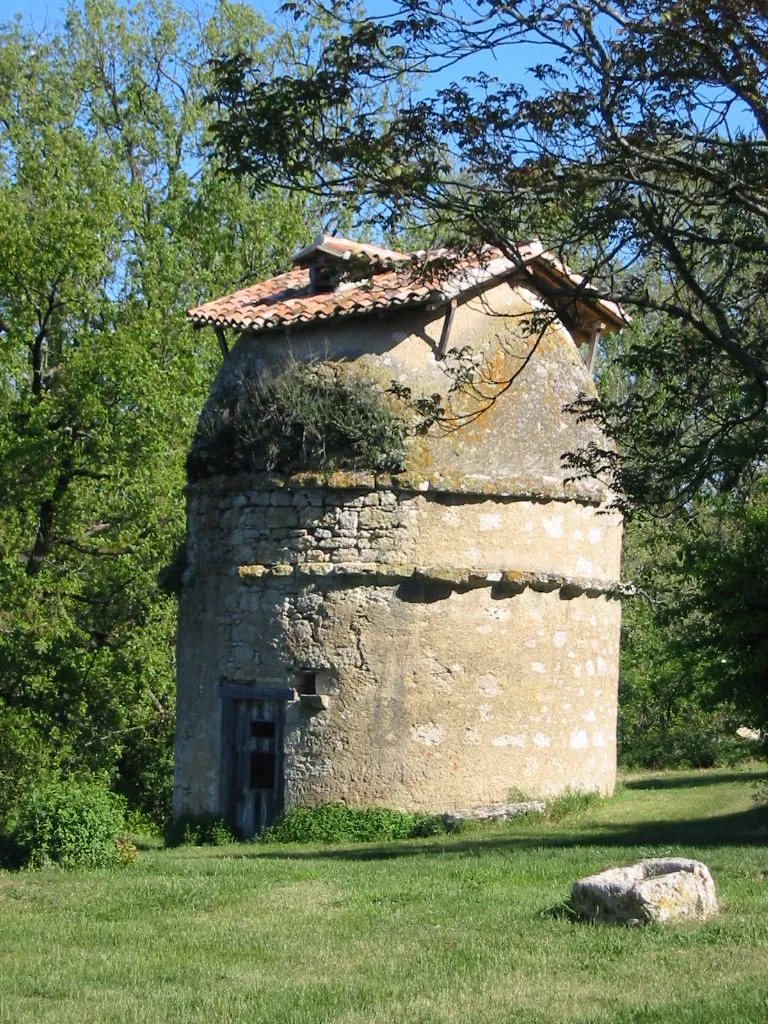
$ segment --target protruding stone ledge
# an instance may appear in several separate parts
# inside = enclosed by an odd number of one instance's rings
[[[443,584],[458,592],[490,586],[498,597],[512,597],[527,589],[545,593],[558,591],[561,599],[568,600],[579,596],[621,598],[632,590],[618,581],[598,581],[577,577],[567,577],[557,574],[529,572],[517,570],[491,570],[479,568],[461,568],[441,566],[418,566],[396,563],[356,562],[341,563],[323,562],[306,562],[295,564],[286,563],[239,565],[236,574],[244,581],[285,578],[335,578],[367,580],[376,585],[390,585],[410,581]]]
[[[540,503],[569,502],[598,507],[610,500],[611,495],[602,485],[590,483],[568,484],[554,479],[549,483],[523,476],[475,477],[458,476],[454,479],[440,474],[409,471],[398,474],[379,474],[351,470],[307,471],[283,475],[267,473],[243,473],[232,476],[213,476],[188,484],[186,490],[190,495],[210,491],[224,493],[244,493],[248,491],[301,490],[314,489],[365,491],[385,490],[411,494],[449,495],[471,499],[494,498],[501,501],[527,501]]]

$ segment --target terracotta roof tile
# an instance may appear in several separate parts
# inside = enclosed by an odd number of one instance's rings
[[[262,330],[277,326],[286,327],[295,323],[348,315],[358,315],[405,303],[422,304],[441,298],[443,294],[431,284],[417,279],[410,264],[408,268],[375,274],[372,280],[334,291],[312,294],[309,269],[303,268],[248,287],[229,295],[189,310],[188,315],[194,324]]]
[[[476,257],[464,257],[452,266],[449,251],[429,253],[427,259],[447,257],[448,270],[429,279],[424,272],[425,254],[407,254],[328,236],[319,236],[314,243],[294,256],[295,269],[188,310],[188,318],[197,326],[209,325],[257,332],[335,318],[368,314],[396,307],[437,304],[510,275],[517,265],[497,251],[488,249]],[[544,251],[539,242],[518,249],[526,263],[545,265],[547,272],[573,284],[578,278],[554,257]],[[334,290],[314,290],[311,281],[311,266],[322,261],[339,267],[340,282]],[[614,304],[595,299],[593,303],[613,320],[622,315]]]

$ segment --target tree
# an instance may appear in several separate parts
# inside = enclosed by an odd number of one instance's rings
[[[620,738],[622,755],[629,764],[652,766],[683,763],[701,767],[739,754],[736,727],[746,725],[766,731],[768,712],[765,699],[768,662],[768,607],[766,548],[768,533],[767,479],[762,473],[746,496],[735,493],[699,497],[687,509],[661,519],[637,518],[630,525],[625,538],[625,572],[634,580],[639,595],[625,605],[622,649]]]
[[[245,51],[231,48],[215,61],[213,133],[222,161],[238,178],[331,197],[391,231],[404,220],[437,224],[456,246],[489,242],[520,260],[514,241],[539,236],[547,248],[577,265],[589,286],[645,318],[642,345],[626,345],[622,373],[631,384],[620,402],[583,403],[582,414],[603,417],[626,449],[620,464],[614,451],[590,449],[571,455],[575,472],[606,474],[634,502],[682,503],[701,490],[728,490],[749,478],[765,457],[768,372],[765,341],[768,216],[768,26],[763,5],[745,0],[615,0],[443,0],[430,3],[393,0],[391,15],[361,19],[345,0],[313,1],[337,27],[317,58],[318,71],[267,76]],[[526,84],[475,70],[460,77],[463,60],[475,67],[530,65]],[[424,86],[391,106],[407,72],[419,72]],[[430,74],[444,79],[455,68],[456,79],[429,93]],[[286,4],[299,19],[306,5]]]
[[[202,100],[209,83],[206,60],[223,47],[241,47],[273,68],[294,40],[282,41],[246,6],[222,2],[203,22],[161,0],[126,7],[115,0],[87,0],[70,7],[61,33],[32,34],[18,22],[0,26],[0,588],[0,818],[35,773],[105,773],[141,807],[161,817],[167,811],[172,757],[175,600],[158,588],[158,573],[183,538],[184,455],[220,356],[215,340],[186,327],[183,310],[244,281],[273,273],[306,237],[313,214],[308,202],[223,179],[215,162],[204,159],[203,140],[209,114]]]

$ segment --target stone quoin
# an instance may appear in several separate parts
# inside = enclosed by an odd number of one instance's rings
[[[403,472],[386,474],[354,469],[240,473],[202,477],[188,485],[188,533],[179,622],[174,814],[222,816],[245,837],[259,832],[285,808],[334,801],[446,813],[508,801],[511,790],[541,798],[572,789],[610,792],[614,785],[620,604],[617,598],[622,524],[604,487],[593,480],[571,480],[561,457],[590,443],[607,444],[596,425],[565,410],[582,394],[594,395],[590,367],[599,332],[620,329],[624,317],[537,244],[519,247],[514,258],[493,249],[446,263],[440,272],[411,255],[320,235],[285,274],[189,311],[193,325],[214,327],[225,355],[210,400],[290,361],[340,364],[384,393],[394,379],[417,395],[440,395],[452,417],[450,427],[408,437]],[[452,391],[451,360],[457,349],[472,357],[484,383]]]

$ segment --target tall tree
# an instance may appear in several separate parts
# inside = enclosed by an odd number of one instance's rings
[[[620,465],[613,450],[574,452],[574,471],[607,473],[632,500],[680,503],[702,489],[728,490],[750,475],[765,456],[768,368],[764,329],[768,272],[768,23],[764,4],[748,0],[512,0],[392,0],[390,15],[361,19],[345,0],[312,0],[336,24],[336,35],[321,50],[318,73],[268,76],[244,50],[230,49],[215,64],[218,117],[212,128],[223,160],[237,176],[355,203],[359,213],[391,230],[404,218],[437,222],[456,244],[490,242],[519,259],[514,241],[538,236],[550,250],[577,264],[589,285],[647,319],[642,344],[625,349],[623,374],[638,385],[617,403],[584,404],[585,415],[605,415],[615,436],[631,442]],[[404,71],[419,71],[422,88],[386,111]],[[527,76],[495,77],[485,69],[527,67]],[[429,91],[431,74],[449,83]],[[286,4],[300,18],[307,5]]]
[[[161,815],[167,806],[171,774],[175,600],[158,590],[157,575],[183,536],[184,453],[220,355],[214,339],[185,327],[184,309],[247,279],[271,274],[306,237],[313,218],[309,203],[224,179],[202,150],[209,113],[202,99],[210,84],[206,61],[223,48],[245,49],[272,70],[297,41],[278,37],[248,6],[222,2],[203,20],[164,0],[125,6],[115,0],[86,0],[70,7],[61,32],[34,34],[17,21],[0,27],[0,593],[0,818],[24,780],[48,770],[105,772],[147,809]]]

